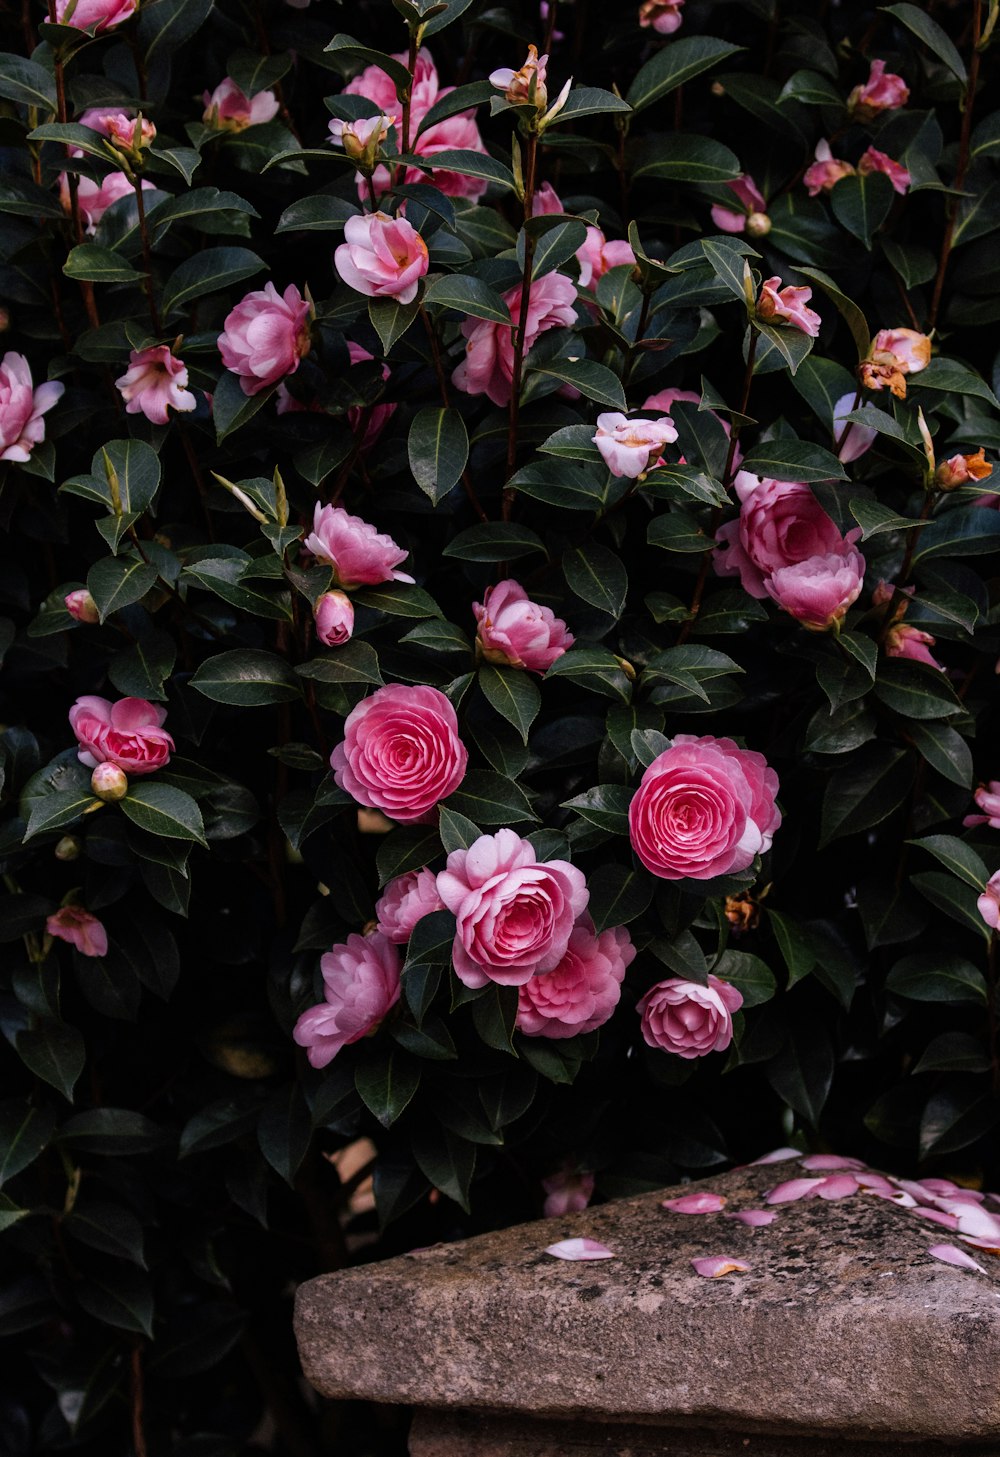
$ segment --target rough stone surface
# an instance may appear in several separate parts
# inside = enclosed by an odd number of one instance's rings
[[[326,1395],[439,1408],[501,1411],[531,1416],[714,1427],[739,1433],[833,1434],[846,1439],[940,1439],[950,1444],[987,1443],[1000,1453],[1000,1259],[982,1254],[986,1276],[945,1265],[926,1253],[948,1233],[870,1194],[829,1203],[817,1199],[781,1206],[773,1224],[755,1230],[718,1214],[685,1216],[661,1210],[660,1199],[690,1190],[675,1189],[624,1200],[562,1219],[542,1221],[313,1280],[299,1289],[295,1325],[305,1374]],[[727,1210],[760,1206],[767,1189],[799,1172],[788,1163],[734,1171],[698,1185],[727,1195]],[[594,1263],[566,1263],[543,1253],[548,1244],[575,1235],[598,1239],[617,1257]],[[733,1254],[751,1265],[748,1274],[706,1281],[691,1270],[692,1257]]]

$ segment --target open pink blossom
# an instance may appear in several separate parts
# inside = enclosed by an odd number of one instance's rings
[[[742,208],[738,211],[715,204],[711,209],[711,218],[716,227],[726,233],[735,234],[744,233],[747,229],[749,215],[766,213],[766,201],[753,179],[747,173],[724,184],[734,195]]]
[[[233,79],[227,76],[212,92],[205,91],[203,95],[204,111],[203,120],[205,125],[217,129],[238,133],[251,126],[269,122],[274,119],[280,109],[278,99],[274,91],[270,89],[261,90],[248,97]]]
[[[877,172],[888,177],[896,193],[904,196],[909,189],[911,180],[909,171],[905,167],[874,147],[870,145],[858,162],[857,170],[861,176]]]
[[[821,317],[806,306],[813,295],[810,287],[790,286],[782,287],[780,277],[774,276],[763,282],[757,302],[757,315],[767,323],[786,324],[795,327],[811,337],[817,337],[822,322]]]
[[[537,48],[529,43],[527,58],[518,70],[507,67],[497,69],[490,73],[489,80],[493,87],[503,92],[506,100],[515,105],[531,105],[542,111],[546,110],[547,100],[546,74],[548,55],[538,56]]]
[[[543,1208],[543,1214],[545,1218],[563,1217],[568,1214],[581,1212],[588,1207],[594,1193],[595,1181],[593,1173],[584,1171],[578,1172],[560,1171],[543,1179],[542,1186],[546,1195]]]
[[[731,1274],[738,1274],[750,1272],[750,1265],[736,1257],[724,1256],[692,1258],[690,1262],[696,1273],[705,1278],[715,1279]]]
[[[661,1207],[676,1213],[689,1215],[721,1212],[726,1202],[726,1196],[713,1192],[704,1191],[692,1193],[673,1199],[661,1201]]]
[[[982,813],[977,815],[970,815],[964,818],[963,825],[967,828],[985,824],[994,829],[1000,829],[1000,781],[991,781],[987,784],[980,784],[974,794],[975,803]]]
[[[677,734],[671,747],[663,752],[646,768],[629,808],[629,827],[632,846],[641,861],[654,875],[664,879],[706,879],[747,869],[757,855],[767,852],[782,818],[775,802],[779,779],[761,754],[739,748],[732,740]]]
[[[134,198],[134,185],[122,171],[112,171],[99,182],[85,176],[79,175],[77,192],[78,206],[88,234],[93,234],[107,209],[125,197]],[[71,195],[67,173],[61,173],[59,179],[60,201],[67,213],[71,211]],[[143,178],[140,185],[144,191],[153,190],[153,183]],[[80,155],[79,149],[70,149],[71,155]]]
[[[627,929],[623,927],[608,928],[597,934],[588,915],[583,915],[572,930],[565,955],[553,969],[535,976],[520,986],[516,1025],[518,1030],[529,1036],[563,1039],[592,1031],[608,1022],[619,1001],[624,974],[636,953]]]
[[[249,292],[226,317],[218,345],[224,366],[238,376],[244,395],[253,396],[296,371],[310,348],[309,324],[311,307],[294,285],[289,285],[281,295],[269,280],[263,289]]]
[[[138,0],[75,0],[56,0],[55,13],[57,22],[82,30],[89,30],[100,34],[116,27],[131,18],[138,8]]]
[[[681,26],[683,19],[681,11],[686,0],[642,0],[638,16],[640,28],[651,28],[659,34],[672,34]]]
[[[458,734],[458,722],[454,707],[444,694],[431,686],[390,684],[358,702],[345,721],[343,741],[332,751],[331,762],[337,785],[364,807],[378,809],[400,823],[428,822],[438,803],[456,790],[466,772],[468,753]]]
[[[543,674],[575,641],[563,620],[555,617],[551,609],[531,601],[521,585],[509,577],[486,589],[482,604],[473,603],[473,611],[477,624],[477,642],[482,655],[488,662],[520,668]]]
[[[438,893],[435,872],[423,867],[418,871],[410,871],[389,881],[375,907],[378,929],[394,943],[402,944],[408,941],[417,923],[426,916],[444,908],[444,903]]]
[[[776,570],[840,548],[843,537],[808,485],[759,478],[747,472],[738,472],[734,482],[741,504],[739,519],[721,526],[716,536],[717,547],[713,560],[714,569],[719,576],[739,575],[743,589],[753,597],[762,599],[767,597],[766,579]]]
[[[594,442],[614,477],[636,479],[648,469],[651,457],[655,460],[664,446],[677,440],[677,432],[671,419],[665,416],[655,420],[643,419],[630,420],[621,413],[611,412],[598,415]]]
[[[742,1006],[743,996],[735,987],[710,974],[707,986],[677,978],[668,979],[651,988],[638,1002],[643,1037],[648,1046],[691,1060],[728,1047],[733,1036],[732,1015]]]
[[[725,1213],[725,1218],[734,1220],[752,1228],[768,1226],[777,1216],[775,1211],[759,1209],[748,1209],[746,1210],[734,1211]]]
[[[608,241],[601,230],[594,226],[588,226],[585,240],[575,255],[580,265],[579,283],[581,288],[593,291],[601,277],[611,268],[622,265],[634,266],[636,261],[633,250],[627,241]]]
[[[521,986],[536,975],[553,971],[565,957],[575,924],[586,908],[589,896],[583,873],[567,861],[557,860],[539,863],[532,844],[507,827],[494,834],[481,836],[468,848],[449,853],[446,869],[437,876],[438,891],[447,908],[455,914],[457,924],[453,952],[454,971],[466,986],[477,988],[493,983]]]
[[[803,181],[810,197],[815,197],[821,193],[830,190],[844,177],[853,175],[855,170],[851,163],[833,158],[829,141],[822,139],[817,142],[814,155],[815,159],[804,174]]]
[[[615,1253],[599,1242],[588,1238],[574,1238],[558,1242],[546,1248],[545,1253],[560,1259],[571,1261],[586,1261],[613,1258]]]
[[[904,106],[909,98],[909,90],[902,78],[894,73],[887,73],[885,60],[875,59],[871,63],[868,81],[855,87],[848,97],[847,106],[853,118],[862,122],[871,121],[882,112]]]
[[[399,999],[401,963],[397,947],[377,930],[366,936],[351,934],[345,943],[337,944],[320,959],[324,986],[324,1001],[300,1015],[293,1031],[294,1042],[308,1050],[308,1061],[316,1069],[326,1067],[345,1046],[356,1042],[375,1030]]]
[[[168,408],[184,414],[196,408],[195,395],[185,388],[188,382],[188,372],[184,362],[173,355],[169,346],[161,345],[130,352],[128,371],[114,382],[126,403],[126,414],[142,413],[151,423],[162,425],[168,424]]]
[[[838,458],[844,463],[848,463],[861,457],[870,449],[877,437],[877,431],[857,422],[848,422],[847,416],[855,411],[858,395],[853,391],[838,398],[833,407],[833,432],[835,444],[839,441]],[[871,405],[864,405],[865,410],[871,409]]]
[[[853,543],[862,535],[859,527],[849,533],[838,550],[809,558],[799,563],[778,569],[767,578],[765,584],[768,594],[782,608],[809,630],[824,631],[840,624],[848,609],[860,594],[866,565],[864,557]]]
[[[546,180],[535,190],[532,200],[531,213],[532,217],[561,214],[564,212],[564,205],[550,183]]]
[[[943,671],[943,665],[934,658],[929,649],[935,645],[936,639],[931,634],[903,623],[895,623],[889,630],[885,640],[885,646],[888,656],[909,659]]]
[[[35,446],[45,440],[44,416],[62,397],[65,387],[61,382],[48,382],[34,388],[30,366],[23,355],[9,350],[0,361],[0,460],[27,462]]]
[[[351,216],[344,225],[345,242],[334,251],[334,264],[342,280],[357,292],[372,298],[393,297],[402,305],[411,302],[416,294],[420,279],[427,273],[429,262],[427,247],[417,230],[404,218],[393,218],[381,212]]]
[[[82,955],[90,957],[104,957],[108,950],[108,938],[105,928],[99,919],[88,911],[78,905],[65,905],[46,919],[46,931],[48,935],[72,944]]]
[[[521,287],[519,283],[502,296],[511,316],[511,325],[471,319],[463,323],[462,332],[467,342],[465,359],[452,374],[453,382],[459,390],[472,395],[485,394],[495,404],[502,407],[510,403],[514,354],[512,332],[520,323]],[[552,271],[530,285],[523,352],[527,355],[541,334],[555,327],[571,327],[576,321],[576,286],[570,279]]]
[[[344,592],[337,590],[332,590],[322,594],[315,602],[313,611],[317,637],[325,646],[335,647],[343,645],[349,641],[353,633],[355,614],[353,604]]]
[[[167,709],[137,697],[125,697],[113,703],[101,697],[87,695],[77,699],[69,713],[70,725],[79,743],[78,759],[91,769],[106,761],[114,764],[131,776],[146,775],[166,766],[174,746],[173,738],[163,727]]]
[[[140,118],[119,112],[105,112],[102,116],[102,132],[117,149],[130,153],[150,146],[156,136],[156,126],[146,118]],[[81,124],[90,124],[85,122],[81,119]]]
[[[964,1250],[952,1244],[938,1244],[928,1249],[928,1253],[936,1259],[961,1268],[972,1270],[985,1274],[985,1268],[976,1261]]]
[[[399,564],[406,559],[407,551],[397,545],[393,539],[341,507],[317,503],[314,508],[313,530],[303,541],[303,549],[332,567],[336,586],[346,590],[393,581],[413,583],[413,577],[398,570]]]

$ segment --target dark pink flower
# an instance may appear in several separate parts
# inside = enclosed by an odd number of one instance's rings
[[[716,204],[711,209],[712,221],[721,231],[736,234],[746,231],[749,215],[766,214],[766,201],[753,179],[746,173],[724,184],[731,190],[742,207],[740,211],[732,210]]]
[[[499,583],[485,590],[483,604],[473,603],[473,610],[477,623],[477,642],[486,661],[544,673],[575,641],[563,620],[556,618],[551,609],[531,601],[522,587],[513,578],[506,578]]]
[[[426,916],[445,908],[438,892],[435,873],[426,868],[400,875],[389,882],[375,906],[378,929],[394,943],[401,944],[408,941],[417,923]]]
[[[108,950],[108,939],[106,931],[100,920],[82,907],[75,905],[65,905],[46,919],[46,931],[49,936],[63,940],[73,945],[82,955],[90,957],[104,957]]]
[[[964,827],[972,827],[985,824],[994,829],[1000,829],[1000,781],[991,781],[987,784],[979,784],[974,795],[975,802],[982,814],[967,816],[963,821]]]
[[[897,194],[904,195],[908,191],[911,179],[909,171],[901,164],[897,162],[870,145],[859,161],[857,171],[863,175],[878,172],[887,176]]]
[[[653,29],[659,34],[672,34],[679,28],[683,20],[681,9],[686,0],[641,0],[638,17],[640,27]]]
[[[641,1015],[643,1037],[648,1046],[691,1060],[728,1047],[733,1036],[732,1015],[742,1006],[743,996],[736,988],[710,974],[707,986],[677,978],[668,979],[651,988],[636,1006]]]
[[[234,132],[240,132],[251,126],[268,122],[274,119],[280,109],[277,97],[272,89],[264,89],[248,97],[231,77],[227,77],[211,92],[205,91],[203,95],[204,111],[203,120],[206,126]]]
[[[860,528],[851,531],[836,550],[777,569],[764,581],[768,594],[782,609],[794,617],[805,627],[814,631],[824,631],[839,624],[862,590],[866,560],[854,544],[861,534]]]
[[[396,946],[377,930],[366,936],[351,934],[345,943],[336,945],[320,959],[326,1000],[302,1014],[295,1025],[293,1036],[296,1043],[308,1049],[308,1060],[314,1068],[323,1068],[347,1045],[354,1043],[375,1030],[399,999],[401,962]]]
[[[318,639],[325,645],[333,647],[341,646],[350,640],[353,630],[355,614],[353,604],[343,591],[331,590],[321,595],[314,604],[314,617]]]
[[[0,460],[27,462],[35,446],[45,439],[44,415],[53,408],[64,393],[64,384],[52,381],[34,388],[30,367],[26,357],[9,350],[0,361]]]
[[[743,589],[754,598],[762,599],[767,596],[766,579],[776,570],[840,548],[842,537],[831,517],[825,512],[808,486],[798,483],[760,479],[746,472],[739,472],[734,483],[742,504],[739,519],[721,526],[716,536],[717,546],[713,561],[716,573],[721,576],[739,575]]]
[[[388,536],[377,531],[375,527],[348,512],[342,507],[317,503],[314,508],[313,531],[304,539],[303,548],[319,560],[332,566],[335,583],[345,590],[391,581],[413,582],[413,577],[396,569],[408,554]]]
[[[885,644],[887,654],[892,657],[904,658],[920,662],[943,671],[942,665],[934,658],[930,651],[936,640],[931,634],[901,622],[891,626],[886,637]]]
[[[531,216],[560,214],[564,212],[563,204],[550,183],[546,181],[541,184],[534,193],[532,201]]]
[[[145,775],[165,766],[174,747],[172,737],[162,726],[166,716],[165,708],[136,697],[126,697],[114,703],[98,696],[84,696],[77,699],[69,714],[70,725],[80,745],[78,755],[79,761],[93,769],[101,762],[111,762],[130,775]]]
[[[473,395],[484,394],[497,406],[507,406],[510,400],[514,355],[512,331],[520,322],[521,288],[519,284],[503,295],[511,315],[512,326],[481,320],[467,320],[461,327],[466,340],[466,358],[453,373],[453,382],[459,390]],[[540,335],[553,327],[571,327],[575,322],[576,285],[563,275],[554,271],[531,283],[525,332],[525,355]]]
[[[302,358],[310,351],[309,324],[310,306],[294,285],[289,285],[281,296],[269,281],[263,290],[253,291],[245,296],[227,316],[218,343],[224,367],[239,376],[243,393],[251,397],[296,371]]]
[[[869,78],[863,85],[856,86],[849,95],[847,105],[854,119],[863,122],[872,120],[882,112],[904,106],[909,98],[909,90],[902,77],[885,71],[886,62],[880,59],[876,59],[871,62]]]
[[[89,624],[96,624],[99,620],[99,610],[95,601],[88,589],[76,589],[65,596],[64,603],[67,611],[75,620]]]
[[[824,139],[818,142],[815,149],[815,160],[804,174],[803,181],[810,197],[814,197],[825,191],[829,191],[844,177],[853,175],[855,170],[851,163],[833,158],[829,142]]]
[[[977,904],[979,913],[986,924],[993,931],[1000,930],[1000,870],[989,879],[983,893],[978,897]]]
[[[611,268],[627,264],[634,267],[636,261],[633,250],[627,241],[608,241],[602,231],[594,226],[588,226],[586,239],[575,255],[580,265],[579,283],[581,288],[593,291],[600,278]]]
[[[609,928],[597,935],[589,916],[583,916],[573,929],[564,957],[552,970],[536,975],[519,987],[519,1001],[516,1022],[517,1029],[529,1036],[563,1039],[594,1030],[608,1021],[619,1001],[624,973],[636,954],[626,927]]]
[[[399,822],[427,822],[439,802],[453,793],[465,776],[468,754],[458,734],[457,714],[447,697],[435,687],[393,684],[377,690],[354,707],[345,722],[343,742],[335,748],[331,757],[336,783],[364,807],[378,809]]]
[[[74,4],[69,0],[56,0],[55,10],[57,22],[83,30],[91,30],[99,34],[116,27],[132,17],[138,8],[138,0],[79,0]]]

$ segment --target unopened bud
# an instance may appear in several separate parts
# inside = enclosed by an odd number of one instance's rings
[[[616,660],[627,678],[631,682],[635,682],[637,675],[634,666],[626,659],[616,656]]]
[[[91,780],[91,790],[97,798],[105,802],[114,802],[123,799],[128,792],[129,782],[124,771],[115,763],[107,761],[97,765],[93,772]]]
[[[65,862],[76,860],[82,852],[82,841],[77,837],[72,835],[62,836],[55,847],[54,854],[56,859]]]
[[[949,491],[961,486],[984,479],[992,473],[992,466],[985,458],[984,449],[980,448],[975,454],[957,454],[937,466],[935,477],[935,486],[944,491]]]
[[[97,605],[90,592],[85,589],[77,589],[67,594],[64,600],[65,609],[75,620],[89,624],[95,624],[99,622],[100,616]]]
[[[758,212],[751,212],[747,219],[746,230],[749,235],[757,238],[766,236],[772,229],[772,221],[766,213]]]
[[[331,590],[321,595],[314,604],[314,615],[318,639],[325,645],[332,647],[342,646],[350,640],[353,632],[355,614],[353,604],[344,592],[337,590]]]

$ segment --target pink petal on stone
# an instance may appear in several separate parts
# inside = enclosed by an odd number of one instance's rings
[[[761,1209],[749,1209],[726,1213],[724,1217],[738,1221],[750,1227],[758,1227],[768,1225],[777,1217],[775,1212]]]
[[[860,1170],[854,1173],[855,1180],[866,1192],[877,1193],[885,1197],[893,1197],[904,1192],[900,1190],[886,1176],[867,1170]],[[913,1203],[917,1202],[914,1198]]]
[[[962,1237],[964,1243],[994,1254],[1000,1254],[1000,1239],[994,1238],[982,1238],[964,1235]]]
[[[851,1175],[843,1174],[828,1177],[820,1181],[819,1185],[814,1191],[815,1196],[825,1200],[835,1200],[851,1196],[857,1193],[859,1189],[858,1181]]]
[[[976,1205],[956,1205],[949,1212],[956,1214],[958,1231],[964,1235],[1000,1241],[1000,1218]]]
[[[749,1265],[742,1261],[733,1257],[711,1257],[693,1258],[690,1262],[698,1275],[707,1278],[716,1279],[731,1273],[744,1273],[749,1271]]]
[[[726,1201],[726,1197],[716,1193],[702,1192],[687,1195],[661,1202],[661,1207],[682,1214],[702,1214],[721,1211]]]
[[[793,1158],[800,1158],[801,1150],[789,1147],[783,1147],[774,1150],[754,1160],[750,1166],[763,1165],[784,1161]]]
[[[864,1168],[863,1161],[855,1158],[830,1154],[812,1154],[800,1159],[801,1166],[810,1171],[859,1170]]]
[[[918,1216],[937,1223],[951,1230],[957,1230],[958,1226],[957,1216],[940,1210],[923,1207],[916,1207],[915,1212]]]
[[[587,1238],[574,1238],[561,1241],[546,1248],[545,1253],[563,1260],[574,1261],[587,1261],[614,1258],[613,1252],[597,1241]]]
[[[809,1195],[821,1184],[825,1182],[820,1176],[812,1178],[800,1178],[787,1181],[777,1186],[766,1195],[766,1203],[771,1204],[794,1202]]]
[[[940,1244],[929,1248],[928,1253],[935,1258],[942,1261],[963,1268],[970,1269],[986,1274],[985,1269],[966,1252],[954,1245],[946,1244]]]
[[[877,1197],[893,1203],[898,1207],[917,1209],[917,1201],[910,1195],[902,1190],[884,1190],[880,1188],[862,1186],[862,1192],[870,1193]]]

